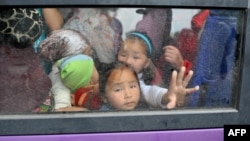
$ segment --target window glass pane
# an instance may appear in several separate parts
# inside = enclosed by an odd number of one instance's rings
[[[1,114],[8,113],[72,111],[99,111],[122,110],[142,110],[184,108],[222,107],[235,107],[239,86],[238,82],[242,47],[242,35],[244,19],[242,10],[208,9],[154,8],[146,8],[142,7],[134,8],[78,8],[1,8],[0,13],[0,76],[1,80],[0,91],[0,110]],[[189,70],[194,72],[192,77],[188,82]],[[178,74],[178,78],[171,77],[174,72]],[[184,65],[187,71],[181,70]],[[116,64],[120,61],[124,64]]]

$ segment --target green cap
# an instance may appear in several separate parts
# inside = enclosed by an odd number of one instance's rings
[[[60,74],[62,81],[66,87],[67,86],[71,91],[71,92],[75,92],[78,88],[83,87],[89,84],[90,79],[91,79],[94,66],[94,64],[93,59],[89,56],[81,54],[77,55],[71,56],[69,56],[61,59],[57,61],[57,65],[60,69]]]

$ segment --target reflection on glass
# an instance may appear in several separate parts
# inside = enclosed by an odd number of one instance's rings
[[[0,113],[25,112],[85,111],[146,109],[171,109],[181,107],[233,107],[239,84],[237,84],[241,46],[242,18],[241,11],[237,10],[207,9],[141,8],[5,8],[0,11],[0,62],[2,66],[0,70],[1,86]],[[116,68],[118,62],[123,63],[123,69]],[[177,78],[171,77],[173,72],[177,74]],[[189,71],[194,71],[191,78]],[[182,66],[187,68],[183,71]],[[119,77],[115,74],[116,70]],[[135,78],[132,74],[136,74]]]

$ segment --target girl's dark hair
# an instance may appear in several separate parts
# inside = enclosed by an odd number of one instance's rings
[[[154,48],[151,40],[145,32],[133,31],[126,33],[126,40],[138,40],[142,42],[146,47],[147,57],[151,59],[151,60],[155,58],[153,55],[154,53]],[[151,63],[149,67],[148,67],[143,70],[143,74],[142,79],[144,80],[145,84],[151,84],[151,83],[155,76],[155,71],[152,66],[153,66],[152,62],[149,63]]]
[[[146,84],[150,85],[152,82],[155,76],[155,71],[156,73],[155,67],[154,69],[153,64],[151,61],[149,66],[150,67],[148,67],[144,69],[143,70],[143,74],[142,78],[145,83]]]

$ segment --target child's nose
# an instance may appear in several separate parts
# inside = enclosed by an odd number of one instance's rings
[[[126,60],[126,64],[131,65],[132,65],[132,61],[133,62],[131,58],[129,56]]]
[[[128,89],[125,89],[125,93],[124,97],[127,98],[133,97],[132,96],[130,89],[126,88]]]

